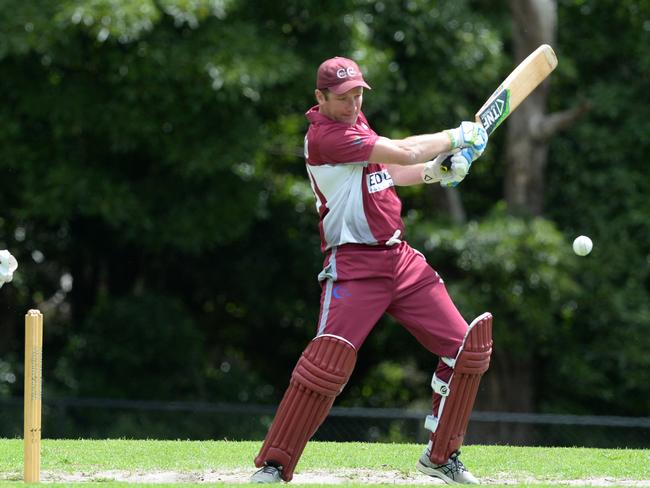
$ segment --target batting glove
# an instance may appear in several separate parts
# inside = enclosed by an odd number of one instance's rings
[[[438,182],[444,187],[456,187],[466,176],[469,172],[472,163],[478,156],[471,147],[461,149],[439,155],[433,160],[425,163],[422,172],[422,178],[424,182],[428,184]],[[447,157],[451,157],[451,164],[448,170],[442,169],[442,164]]]
[[[444,132],[450,137],[452,149],[468,147],[473,147],[480,155],[483,151],[487,143],[488,137],[487,133],[481,124],[473,122],[463,121],[460,126],[454,129],[449,129]]]

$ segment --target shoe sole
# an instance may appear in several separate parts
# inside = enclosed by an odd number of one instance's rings
[[[281,483],[282,479],[255,479],[251,478],[249,482],[252,484],[274,484]]]
[[[417,470],[426,475],[438,478],[442,480],[448,484],[460,484],[460,483],[450,478],[439,471],[435,469],[429,467],[418,461],[416,468]]]

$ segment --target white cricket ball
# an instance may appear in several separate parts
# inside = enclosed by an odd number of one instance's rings
[[[575,253],[580,256],[585,256],[589,254],[593,248],[593,244],[591,239],[587,236],[581,235],[576,238],[573,242],[573,249]]]

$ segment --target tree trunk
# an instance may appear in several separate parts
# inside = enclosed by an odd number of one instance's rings
[[[489,371],[483,376],[475,407],[475,411],[496,412],[535,412],[533,390],[534,380],[532,360],[514,357],[509,351],[497,349],[492,354]],[[529,445],[535,441],[535,432],[531,425],[522,423],[484,422],[472,422],[470,431],[471,435],[471,442],[486,444],[496,444]]]
[[[520,215],[540,215],[543,208],[544,184],[544,172],[548,151],[546,137],[542,136],[549,85],[548,80],[540,85],[519,107],[508,119],[506,138],[506,173],[504,193],[509,213]],[[532,357],[527,357],[524,351],[515,352],[502,349],[496,344],[489,371],[483,378],[476,405],[476,411],[534,412],[534,378]],[[509,0],[513,18],[513,45],[514,51],[513,68],[540,45],[545,43],[553,46],[556,36],[557,12],[555,0]],[[479,443],[526,444],[534,441],[535,431],[530,424],[516,424],[472,422],[471,440]],[[497,321],[495,327],[506,327]]]
[[[546,80],[532,93],[510,117],[507,127],[506,144],[506,157],[507,165],[505,185],[505,198],[510,213],[525,215],[540,215],[543,210],[544,182],[544,171],[546,164],[548,149],[547,138],[540,131],[540,123],[546,116],[546,107],[550,80]],[[545,43],[553,46],[556,38],[557,20],[557,8],[555,0],[511,0],[510,4],[513,15],[513,40],[515,64],[520,62],[540,45]]]

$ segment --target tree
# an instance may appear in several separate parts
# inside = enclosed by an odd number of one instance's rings
[[[300,153],[306,122],[302,114],[312,105],[314,73],[321,59],[338,54],[357,58],[373,87],[363,106],[379,133],[395,137],[447,128],[471,117],[489,92],[535,44],[547,38],[532,8],[556,7],[558,67],[548,85],[532,100],[534,116],[522,106],[491,139],[490,146],[455,194],[426,187],[401,188],[409,240],[424,251],[449,284],[467,319],[487,309],[496,311],[497,348],[493,368],[486,378],[485,408],[639,414],[647,411],[648,269],[644,244],[648,239],[648,181],[645,166],[647,119],[643,104],[649,69],[645,2],[515,2],[509,11],[507,2],[374,2],[347,0],[342,2],[156,1],[115,0],[24,2],[4,0],[0,5],[0,84],[7,102],[0,107],[0,248],[12,249],[22,265],[16,278],[0,295],[0,395],[20,395],[20,378],[22,314],[36,304],[46,312],[46,394],[170,397],[181,391],[184,399],[273,402],[281,395],[297,356],[314,333],[319,291],[315,278],[321,262],[313,201]],[[370,336],[343,401],[358,405],[409,405],[426,398],[434,358],[425,352],[415,353],[411,336],[383,322]],[[566,252],[575,233],[591,233],[597,244],[591,256],[577,262]],[[554,131],[578,114],[565,100],[583,98],[599,101],[570,131]],[[148,342],[148,355],[125,357],[134,342]],[[457,221],[436,200],[446,201],[456,197]],[[523,153],[516,153],[510,132],[522,129],[515,137],[527,141]],[[502,181],[524,181],[509,198]],[[380,393],[369,387],[384,380],[393,382]],[[159,359],[174,367],[161,378]],[[111,372],[111,357],[124,363]],[[520,120],[537,120],[533,131]]]
[[[504,187],[506,202],[511,213],[537,216],[542,215],[544,199],[545,178],[550,138],[560,130],[568,127],[588,109],[587,103],[555,113],[547,114],[547,102],[550,86],[548,80],[535,90],[511,117],[507,132],[506,149],[507,170]],[[513,53],[516,64],[542,44],[556,46],[557,32],[557,6],[555,0],[509,0],[513,18]]]

